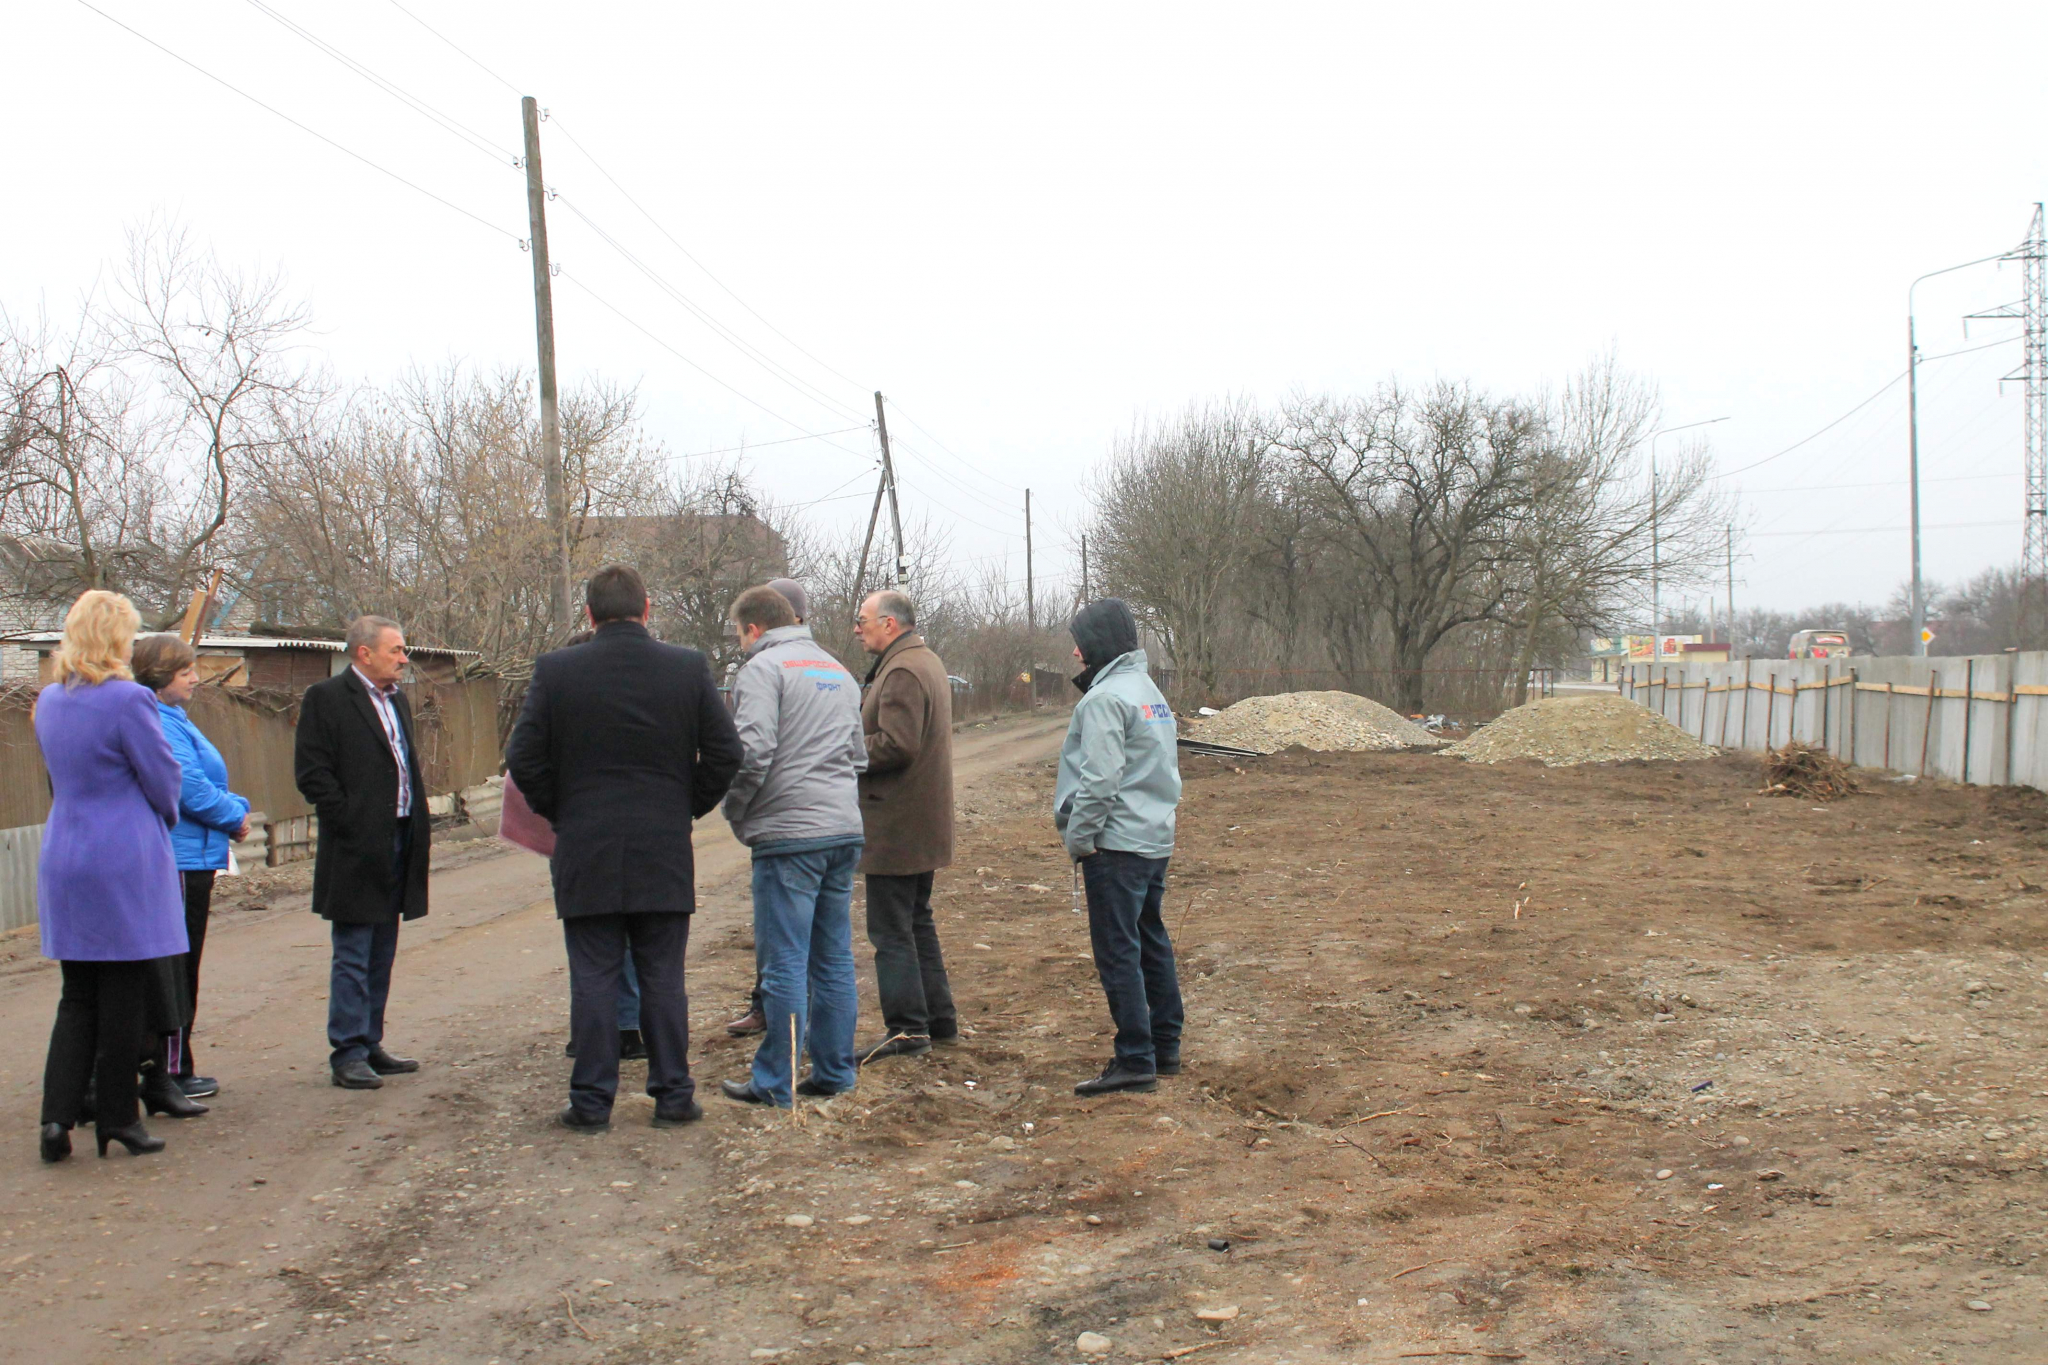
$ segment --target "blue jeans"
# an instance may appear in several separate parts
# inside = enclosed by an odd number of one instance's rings
[[[1102,850],[1081,860],[1093,953],[1116,1031],[1115,1060],[1123,1070],[1153,1072],[1159,1058],[1178,1059],[1184,1016],[1172,946],[1160,914],[1169,859],[1155,859],[1116,850]]]
[[[332,954],[328,1031],[332,1066],[365,1059],[372,1048],[382,1044],[385,1011],[401,921],[395,916],[380,923],[336,923],[331,924]]]
[[[857,1005],[850,916],[853,876],[862,852],[860,843],[824,849],[754,857],[752,869],[755,942],[767,1029],[752,1064],[751,1084],[758,1093],[785,1107],[794,1102],[792,1039],[807,1041],[813,1080],[833,1092],[853,1089],[857,1078],[854,1045]]]

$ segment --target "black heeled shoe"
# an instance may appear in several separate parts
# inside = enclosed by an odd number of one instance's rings
[[[138,1121],[123,1128],[96,1128],[96,1137],[99,1157],[105,1158],[110,1142],[119,1142],[132,1155],[142,1155],[162,1151],[166,1145],[165,1139],[150,1136],[142,1122]]]
[[[68,1158],[72,1152],[70,1130],[63,1124],[53,1122],[42,1124],[40,1136],[40,1158],[47,1163],[54,1163]]]
[[[145,1073],[140,1089],[140,1097],[148,1117],[163,1114],[179,1119],[193,1118],[209,1113],[209,1107],[188,1097],[173,1079],[159,1067]]]

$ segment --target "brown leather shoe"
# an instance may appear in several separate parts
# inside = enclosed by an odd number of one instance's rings
[[[725,1031],[732,1037],[744,1037],[765,1032],[766,1025],[765,1016],[759,1008],[753,1008],[743,1015],[725,1025]]]

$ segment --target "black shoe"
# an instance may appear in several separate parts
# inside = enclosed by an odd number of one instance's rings
[[[749,1081],[735,1081],[728,1080],[720,1082],[721,1091],[727,1098],[746,1104],[766,1106],[774,1106],[774,1100],[756,1090]]]
[[[642,1031],[637,1029],[620,1029],[619,1034],[619,1056],[621,1060],[642,1060],[649,1056]]]
[[[595,1134],[608,1132],[610,1127],[609,1115],[598,1117],[589,1116],[576,1109],[573,1105],[567,1105],[558,1114],[557,1121],[561,1126],[575,1132],[585,1134]]]
[[[678,1127],[700,1120],[703,1116],[703,1111],[700,1105],[693,1099],[668,1110],[657,1107],[651,1126],[658,1128]]]
[[[52,1122],[41,1125],[40,1135],[40,1156],[45,1163],[54,1163],[65,1159],[73,1152],[69,1128],[62,1124]]]
[[[367,1065],[376,1075],[406,1074],[417,1072],[421,1066],[417,1060],[395,1056],[378,1046],[370,1049],[366,1058]]]
[[[332,1069],[332,1083],[338,1087],[357,1090],[367,1090],[381,1088],[384,1082],[366,1060],[358,1059],[334,1065]]]
[[[1146,1093],[1157,1089],[1156,1073],[1124,1070],[1119,1063],[1112,1062],[1108,1069],[1096,1078],[1077,1084],[1074,1089],[1077,1095],[1085,1097],[1117,1092]]]
[[[105,1158],[110,1142],[118,1142],[128,1150],[131,1155],[141,1155],[162,1151],[166,1145],[164,1139],[150,1136],[142,1122],[139,1120],[123,1128],[111,1129],[101,1128],[95,1129],[99,1157]]]
[[[928,1037],[917,1035],[903,1035],[890,1038],[871,1049],[863,1051],[860,1056],[860,1063],[864,1065],[875,1060],[892,1057],[925,1055],[932,1050],[932,1041]]]
[[[179,1119],[198,1117],[209,1112],[209,1107],[188,1097],[175,1081],[159,1068],[153,1067],[144,1073],[140,1089],[140,1097],[147,1117],[162,1114]]]
[[[205,1076],[191,1075],[177,1078],[177,1085],[188,1098],[199,1099],[216,1095],[219,1090],[219,1084],[216,1078]]]
[[[797,1095],[818,1098],[825,1098],[849,1092],[852,1088],[840,1089],[827,1088],[813,1078],[807,1078],[796,1083],[794,1090]]]
[[[1161,1054],[1157,1059],[1155,1067],[1155,1074],[1162,1076],[1176,1076],[1182,1074],[1182,1066],[1179,1054],[1177,1052],[1170,1054]]]

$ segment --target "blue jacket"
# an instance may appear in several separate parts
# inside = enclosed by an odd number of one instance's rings
[[[1145,652],[1135,649],[1102,666],[1075,707],[1061,753],[1055,793],[1055,821],[1070,856],[1078,860],[1104,848],[1156,859],[1170,857],[1174,849],[1176,808],[1181,792],[1177,747],[1177,728],[1169,706],[1149,677]]]
[[[156,703],[164,734],[180,767],[179,821],[170,836],[179,871],[218,870],[227,867],[232,836],[241,826],[251,807],[248,800],[227,790],[228,773],[222,754],[197,728],[182,708],[160,702]]]

